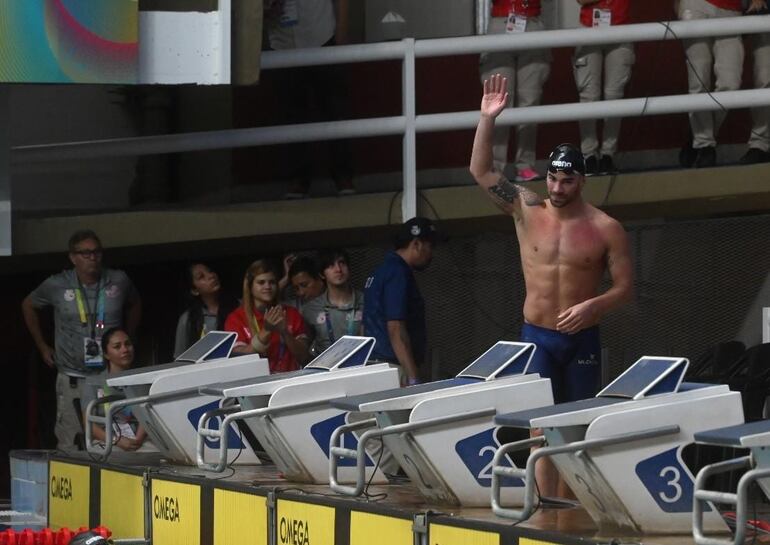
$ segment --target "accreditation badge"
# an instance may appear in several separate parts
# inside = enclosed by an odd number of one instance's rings
[[[612,14],[610,10],[596,8],[593,11],[592,27],[597,28],[605,28],[611,26],[612,22]]]
[[[526,32],[527,22],[527,17],[523,15],[517,15],[515,12],[511,11],[508,16],[506,24],[506,33],[519,33]]]
[[[104,365],[103,356],[101,346],[101,338],[83,337],[83,344],[84,364],[87,369],[101,369]]]

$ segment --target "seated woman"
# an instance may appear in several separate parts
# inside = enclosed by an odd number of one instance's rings
[[[123,329],[115,327],[108,330],[103,334],[101,341],[105,368],[96,378],[102,386],[85,383],[81,396],[81,406],[84,412],[91,401],[111,394],[105,382],[110,374],[126,370],[131,368],[134,360],[134,349],[131,339]],[[126,408],[115,415],[113,426],[115,445],[126,451],[149,450],[155,449],[147,439],[146,431],[139,425],[130,408]],[[94,440],[104,442],[106,435],[102,426],[92,424],[92,436]]]
[[[225,323],[225,330],[237,333],[237,340],[233,352],[237,354],[258,353],[268,358],[271,373],[286,372],[298,369],[309,360],[308,339],[304,322],[299,312],[291,306],[283,305],[278,302],[278,281],[276,272],[266,260],[257,260],[248,267],[243,282],[243,303],[229,315]]]
[[[190,300],[186,310],[182,313],[178,321],[175,338],[174,357],[177,357],[210,331],[223,330],[225,320],[232,310],[236,308],[237,302],[223,293],[218,274],[206,264],[201,262],[193,262],[187,269],[187,274]]]

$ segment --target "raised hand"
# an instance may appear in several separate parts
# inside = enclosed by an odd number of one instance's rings
[[[496,118],[508,104],[507,79],[500,74],[493,74],[489,79],[484,81],[484,93],[481,104],[481,115],[493,118]]]

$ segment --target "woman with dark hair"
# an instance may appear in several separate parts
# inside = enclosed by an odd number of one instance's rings
[[[102,335],[101,342],[105,369],[94,379],[90,379],[84,386],[81,396],[81,406],[84,413],[91,401],[111,394],[106,383],[108,375],[131,369],[134,359],[134,348],[131,339],[123,329],[115,327],[108,330]],[[143,427],[139,425],[130,408],[126,408],[116,413],[112,424],[114,429],[115,445],[126,451],[135,451],[150,444],[146,443],[147,435]],[[92,437],[98,441],[104,441],[106,435],[102,426],[92,424]],[[102,386],[89,384],[95,380]]]
[[[237,305],[235,301],[223,294],[218,274],[211,269],[207,264],[200,262],[194,262],[187,267],[187,274],[189,289],[189,304],[178,320],[175,338],[174,357],[177,357],[210,331],[223,330],[226,318]]]
[[[233,352],[240,354],[258,353],[268,358],[271,373],[283,372],[297,370],[309,360],[308,338],[302,317],[296,308],[278,303],[278,278],[274,268],[266,260],[257,260],[249,266],[244,277],[242,304],[229,315],[225,323],[225,331],[237,332],[237,340]]]

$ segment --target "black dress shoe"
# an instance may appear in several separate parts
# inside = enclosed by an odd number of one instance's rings
[[[705,168],[714,167],[716,164],[716,156],[715,147],[711,146],[701,148],[696,148],[697,154],[693,164],[693,168]]]
[[[691,142],[689,142],[684,146],[682,147],[679,153],[679,163],[682,168],[692,168],[694,164],[695,160],[697,156],[697,151],[692,146]]]
[[[738,160],[742,164],[753,164],[765,162],[770,161],[770,152],[766,152],[761,150],[757,148],[749,148],[748,151]]]
[[[598,162],[596,156],[592,155],[585,158],[585,163],[586,175],[587,177],[594,176],[598,173]]]
[[[616,173],[617,171],[612,158],[610,155],[602,155],[599,162],[598,171],[599,174],[604,175]]]

